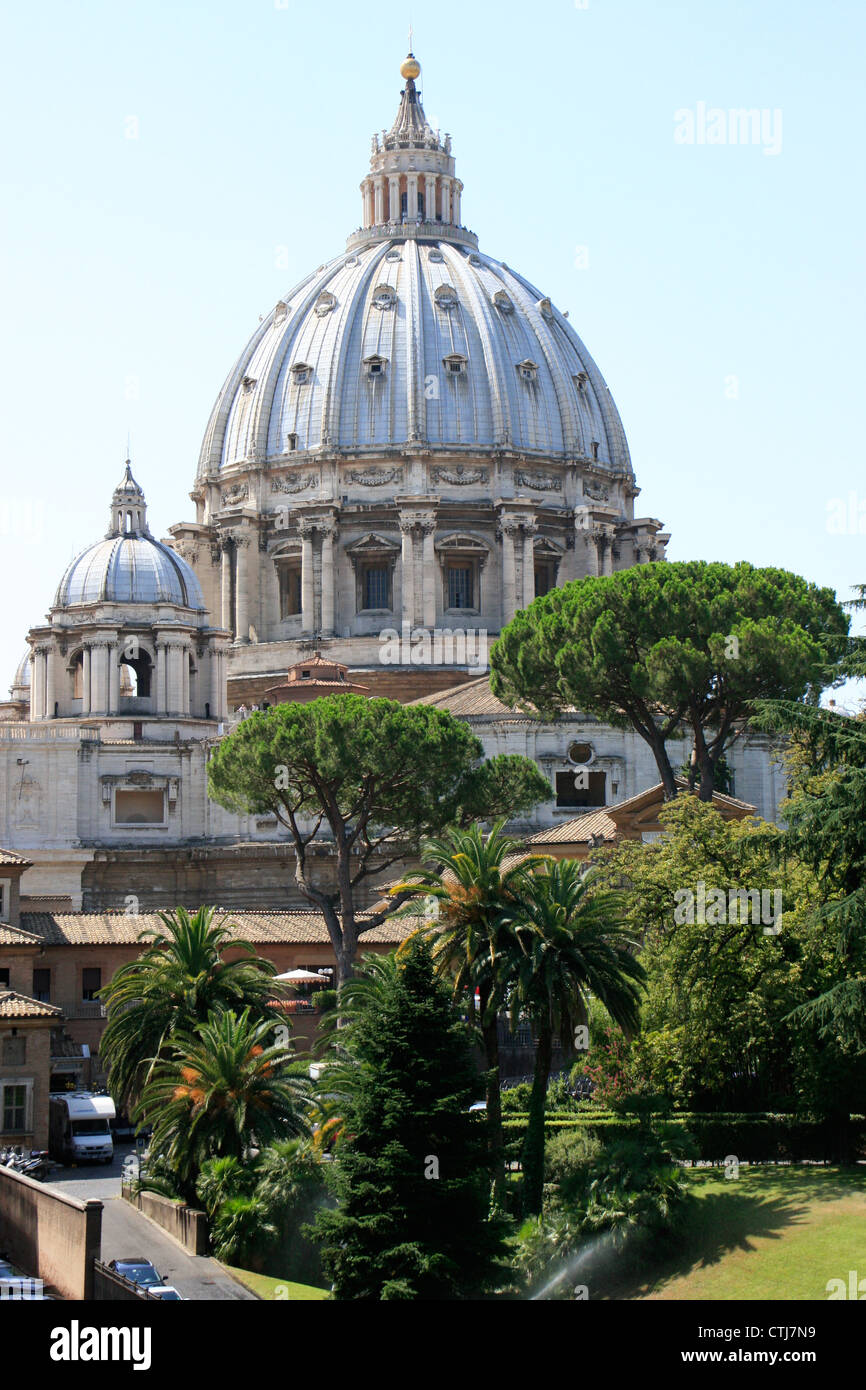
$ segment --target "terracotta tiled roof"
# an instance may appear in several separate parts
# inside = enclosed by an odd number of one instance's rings
[[[549,844],[578,843],[588,843],[592,837],[600,837],[606,841],[613,841],[616,837],[616,827],[605,809],[599,809],[536,832],[525,841],[529,845],[541,846]]]
[[[43,913],[21,913],[27,929],[46,945],[132,945],[139,942],[140,933],[152,927],[164,933],[166,929],[157,913],[143,913],[136,916],[119,913]],[[227,910],[224,915],[237,929],[235,935],[258,945],[331,944],[324,920],[319,913],[300,911],[295,912],[237,911]],[[410,929],[404,922],[386,922],[363,934],[361,943],[395,945],[405,939]],[[358,920],[361,927],[365,916],[361,914]]]
[[[33,862],[25,857],[10,850],[0,848],[0,865],[8,865],[12,866],[17,865],[24,867],[30,867]]]
[[[36,1018],[40,1017],[51,1018],[62,1017],[62,1011],[59,1007],[43,1003],[12,991],[5,990],[0,992],[0,1018]]]
[[[43,942],[41,937],[19,927],[14,927],[4,923],[0,923],[0,946],[30,945],[41,946]]]
[[[522,719],[528,718],[525,714],[510,709],[494,696],[490,688],[488,676],[484,676],[460,686],[420,698],[410,703],[414,705],[427,705],[446,710],[457,717],[488,716],[492,715]]]

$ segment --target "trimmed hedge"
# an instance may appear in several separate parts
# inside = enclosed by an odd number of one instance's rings
[[[807,1160],[830,1162],[838,1161],[845,1138],[853,1154],[866,1155],[866,1123],[861,1116],[851,1116],[847,1137],[843,1134],[837,1121],[807,1121],[790,1115],[694,1115],[663,1119],[664,1125],[687,1132],[696,1144],[699,1160],[721,1163],[729,1156],[736,1156],[739,1161],[749,1163]],[[546,1118],[545,1134],[549,1138],[565,1129],[585,1129],[606,1144],[636,1136],[642,1123],[635,1118]],[[512,1160],[520,1157],[527,1124],[526,1118],[514,1117],[503,1118],[506,1157]]]

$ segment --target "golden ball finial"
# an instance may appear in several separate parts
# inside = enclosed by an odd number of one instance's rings
[[[410,53],[401,65],[400,71],[403,78],[407,80],[415,80],[420,76],[421,68],[414,54]]]

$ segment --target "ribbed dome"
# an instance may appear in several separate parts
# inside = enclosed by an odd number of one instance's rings
[[[188,609],[203,610],[205,606],[199,582],[189,565],[168,547],[149,537],[110,537],[89,547],[72,561],[60,582],[54,602],[54,607],[67,607],[97,602],[134,603],[150,603],[168,602]]]
[[[507,266],[448,238],[427,240],[397,227],[333,260],[298,285],[257,328],[227,379],[210,419],[200,456],[199,477],[245,461],[282,458],[287,452],[324,447],[374,451],[409,444],[473,453],[507,447],[549,458],[587,458],[618,472],[631,472],[628,448],[618,412],[598,368],[565,317],[533,286]]]

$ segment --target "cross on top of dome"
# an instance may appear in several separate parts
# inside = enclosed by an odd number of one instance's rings
[[[146,501],[144,492],[133,476],[131,470],[131,461],[127,458],[123,477],[112,494],[110,527],[105,538],[120,536],[150,536],[146,514]]]

